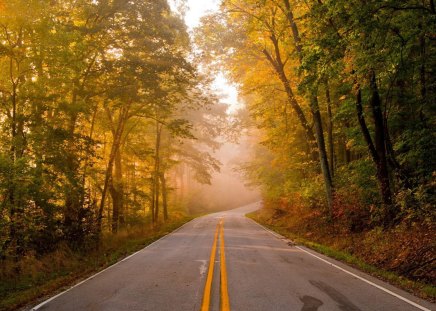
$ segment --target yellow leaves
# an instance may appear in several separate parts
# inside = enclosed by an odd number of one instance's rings
[[[353,72],[354,68],[354,62],[355,56],[353,52],[349,50],[347,50],[344,57],[344,65],[345,65],[344,69],[344,73],[346,73],[349,75]]]
[[[78,27],[82,27],[85,26],[86,22],[83,20],[74,20],[73,22],[74,26]]]

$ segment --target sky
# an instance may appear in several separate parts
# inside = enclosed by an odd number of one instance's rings
[[[191,30],[195,27],[198,26],[200,18],[204,15],[209,11],[217,11],[219,8],[220,0],[188,0],[187,3],[189,10],[186,12],[185,21],[187,25]]]
[[[187,0],[187,4],[188,8],[185,15],[185,22],[191,32],[194,28],[199,25],[201,17],[209,13],[219,10],[221,0]],[[216,91],[221,97],[221,102],[226,104],[229,106],[227,110],[229,114],[235,113],[242,105],[238,100],[238,92],[236,86],[231,84],[225,77],[225,73],[219,73],[214,80],[213,87]]]

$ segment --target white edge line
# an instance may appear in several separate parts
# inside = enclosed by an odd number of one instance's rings
[[[391,295],[417,308],[424,311],[433,311],[416,303],[408,299],[385,288],[370,281],[345,269],[337,265],[330,262],[330,261],[326,260],[299,246],[295,246],[295,247],[308,254],[334,267],[358,279]],[[249,217],[252,221],[256,224],[277,238],[283,239],[284,237],[266,228]]]
[[[36,311],[43,306],[48,303],[54,300],[60,296],[73,289],[90,280],[109,269],[127,260],[141,252],[154,244],[175,233],[181,229],[185,226],[197,219],[198,218],[194,218],[171,232],[163,236],[157,240],[149,244],[143,248],[117,262],[89,277],[72,286],[58,294],[42,302],[36,306],[30,309],[30,311]]]

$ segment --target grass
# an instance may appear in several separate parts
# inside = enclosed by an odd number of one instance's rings
[[[288,228],[274,223],[261,216],[259,211],[258,211],[245,215],[248,217],[268,228],[297,243],[305,246],[327,256],[348,264],[358,269],[378,278],[388,282],[416,295],[424,299],[434,302],[436,301],[436,286],[412,280],[394,272],[372,265],[361,259],[345,251],[336,249],[333,245],[320,244],[309,239],[304,238],[300,235],[295,233]]]
[[[121,231],[116,235],[108,234],[103,237],[101,246],[99,250],[86,253],[73,252],[67,246],[62,246],[56,251],[38,259],[30,255],[17,264],[5,263],[0,270],[0,310],[4,311],[15,310],[19,308],[32,306],[79,281],[84,279],[95,273],[104,269],[131,254],[141,249],[178,228],[195,217],[176,215],[170,221],[154,228],[150,226],[137,227]],[[17,269],[22,272],[17,274]]]

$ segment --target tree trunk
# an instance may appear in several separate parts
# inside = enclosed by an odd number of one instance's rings
[[[76,146],[76,137],[75,137],[77,121],[79,117],[79,112],[75,110],[68,112],[68,122],[66,126],[68,133],[67,147],[65,151],[65,157],[64,174],[67,181],[64,186],[65,205],[64,212],[64,220],[63,224],[64,230],[64,235],[68,242],[74,247],[80,245],[84,237],[84,232],[80,215],[83,211],[83,199],[85,196],[80,169],[81,160],[78,160],[78,156]],[[73,84],[73,90],[71,102],[68,104],[72,107],[76,106],[78,101],[77,86],[76,80]]]
[[[114,233],[118,232],[119,226],[121,224],[124,222],[124,190],[122,176],[122,165],[121,152],[119,147],[115,155],[114,168],[114,174],[112,174],[112,178],[110,180],[110,184],[109,189],[112,199],[112,232]]]
[[[335,162],[334,145],[333,136],[333,121],[331,105],[331,101],[330,92],[329,88],[328,81],[326,81],[326,96],[327,106],[328,120],[327,124],[328,142],[328,149],[330,164],[330,170],[331,176],[333,179],[334,174]]]
[[[359,84],[356,83],[357,88],[356,99],[356,108],[358,119],[360,126],[362,132],[369,151],[374,162],[378,164],[378,156],[366,123],[363,110],[362,101],[361,90]]]
[[[320,115],[318,100],[316,94],[311,94],[311,108],[315,125],[316,130],[316,134],[318,149],[319,159],[321,166],[321,170],[323,175],[324,181],[329,212],[329,220],[331,221],[333,218],[333,187],[326,150],[324,137],[322,124],[321,113]]]
[[[292,31],[294,42],[295,48],[297,52],[297,54],[299,58],[300,64],[302,63],[302,52],[301,39],[299,33],[298,28],[295,22],[292,10],[290,5],[290,1],[288,0],[284,0],[284,3],[287,11],[286,14],[288,20]]]
[[[318,153],[316,149],[316,139],[312,129],[309,125],[301,108],[298,104],[292,91],[289,80],[286,75],[284,69],[284,64],[282,60],[277,39],[274,33],[270,38],[273,43],[276,57],[275,62],[271,57],[270,61],[275,66],[281,80],[284,85],[288,98],[288,100],[296,113],[305,131],[311,156],[313,161],[318,161]],[[292,33],[294,44],[300,65],[303,63],[303,54],[301,42],[301,39],[298,28],[295,22],[291,6],[289,0],[284,0],[285,7],[286,9],[285,14],[288,20]]]
[[[155,185],[155,173],[153,170],[152,174],[151,179],[152,184],[151,185],[150,206],[151,219],[153,224],[155,223],[155,194],[156,190]]]
[[[180,164],[180,189],[179,193],[180,201],[183,205],[184,202],[185,196],[185,172],[186,168],[185,167],[185,163],[182,162],[181,166]]]
[[[110,179],[112,178],[112,172],[115,159],[117,153],[120,146],[121,142],[122,135],[124,131],[125,124],[128,118],[129,105],[122,107],[120,113],[117,126],[115,132],[107,166],[105,176],[100,204],[99,208],[97,221],[98,229],[99,233],[101,233],[102,227],[102,221],[105,201],[108,189]]]
[[[284,64],[282,60],[280,51],[278,41],[273,33],[270,37],[274,47],[275,59],[274,59],[265,48],[263,51],[264,54],[275,70],[278,76],[281,81],[286,92],[288,101],[291,106],[295,112],[305,132],[306,137],[309,147],[312,160],[317,161],[318,159],[318,153],[316,147],[316,139],[312,129],[310,126],[304,113],[297,101],[291,88],[289,80],[284,70]]]
[[[375,146],[378,160],[377,165],[377,176],[380,184],[382,199],[384,205],[387,213],[385,216],[385,224],[392,221],[394,216],[391,208],[392,200],[389,178],[389,174],[386,151],[386,143],[385,126],[381,106],[381,102],[378,91],[375,72],[373,70],[370,75],[370,80],[371,98],[370,103],[372,108],[375,130]]]
[[[162,197],[163,209],[164,219],[165,221],[168,220],[168,213],[167,194],[167,189],[166,180],[164,172],[162,172],[160,173],[160,177],[162,192]]]
[[[154,195],[153,201],[154,211],[154,222],[157,222],[159,217],[159,200],[160,192],[159,185],[160,163],[160,154],[161,134],[162,126],[157,120],[156,123],[156,130],[155,153],[155,158],[153,183]]]
[[[84,163],[82,178],[82,188],[85,189],[86,187],[86,182],[89,165],[89,160],[91,156],[88,153],[85,158]],[[94,132],[96,116],[99,109],[98,104],[97,104],[94,109],[93,114],[91,119],[90,130],[88,137],[89,140],[92,141]],[[83,203],[85,200],[85,191],[84,192],[83,190],[81,199]]]
[[[382,221],[385,226],[389,225],[395,217],[392,207],[392,198],[387,158],[386,145],[386,135],[387,127],[384,123],[384,119],[381,107],[381,102],[377,86],[375,72],[371,70],[370,77],[370,86],[371,94],[370,105],[371,105],[374,122],[374,129],[375,133],[374,137],[375,145],[373,142],[365,121],[362,104],[361,90],[357,83],[356,107],[359,123],[365,140],[372,158],[376,166],[376,174],[379,185],[383,206]]]
[[[347,164],[351,163],[351,152],[347,145],[346,146],[346,142],[344,145],[345,155],[345,161]]]
[[[23,156],[25,148],[24,129],[24,121],[22,117],[23,112],[18,100],[18,90],[20,82],[20,77],[14,78],[14,72],[20,73],[20,61],[11,55],[9,59],[9,69],[10,83],[12,87],[10,97],[12,107],[12,111],[8,114],[10,119],[10,133],[11,137],[10,151],[11,171],[8,182],[6,200],[9,206],[9,238],[5,243],[3,248],[12,247],[14,259],[17,260],[24,255],[25,250],[24,221],[23,213],[25,204],[18,193],[20,185],[17,179],[17,161]],[[16,44],[21,47],[22,33],[21,30]]]
[[[17,88],[15,80],[12,79],[13,69],[13,61],[11,57],[10,62],[10,69],[12,88],[11,101],[12,105],[11,122],[11,140],[10,151],[11,169],[10,180],[8,183],[8,196],[10,224],[9,229],[9,240],[5,244],[5,248],[11,245],[13,249],[13,254],[17,260],[23,251],[20,235],[21,230],[20,230],[18,222],[21,217],[21,213],[19,208],[16,203],[16,171],[16,138],[17,134],[16,130],[17,126],[16,122],[17,118]]]
[[[423,110],[427,103],[427,92],[426,71],[426,53],[425,38],[424,34],[421,34],[420,37],[420,85],[421,103],[421,107],[419,113],[419,115],[421,122],[425,123],[425,117],[423,111]],[[422,29],[422,25],[420,23],[420,29]]]

